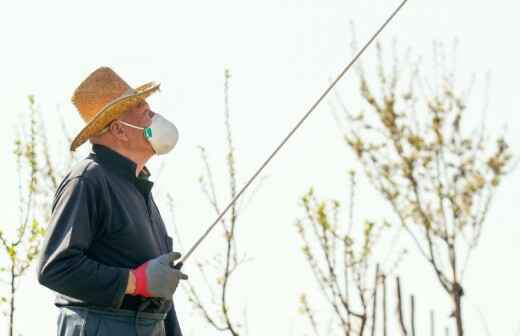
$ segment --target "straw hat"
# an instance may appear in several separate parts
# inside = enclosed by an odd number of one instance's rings
[[[134,89],[131,87],[109,67],[100,67],[93,72],[78,86],[74,92],[71,100],[78,110],[80,115],[86,124],[72,142],[69,149],[73,151],[79,146],[93,136],[99,133],[112,121],[118,118],[131,106],[146,98],[159,89],[160,84],[156,82],[149,82]]]

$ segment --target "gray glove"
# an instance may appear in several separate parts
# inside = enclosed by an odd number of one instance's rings
[[[180,258],[181,254],[177,252],[169,252],[146,262],[132,271],[136,280],[136,287],[134,295],[140,295],[146,297],[159,297],[167,299],[171,299],[178,285],[180,279],[187,280],[188,276],[180,271],[180,270],[173,267],[174,261]]]

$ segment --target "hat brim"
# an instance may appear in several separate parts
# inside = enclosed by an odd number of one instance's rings
[[[125,95],[109,103],[105,106],[85,125],[72,142],[70,146],[70,151],[75,151],[76,149],[90,138],[98,133],[102,130],[112,121],[118,118],[127,111],[129,107],[134,105],[159,90],[160,83],[154,82],[150,82],[136,88],[133,93]]]

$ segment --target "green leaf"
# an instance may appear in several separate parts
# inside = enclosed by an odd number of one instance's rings
[[[14,247],[12,246],[8,246],[7,248],[7,252],[10,258],[13,259],[16,253],[16,251]]]

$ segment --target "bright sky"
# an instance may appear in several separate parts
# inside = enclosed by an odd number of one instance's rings
[[[208,149],[222,206],[229,201],[224,153],[223,90],[224,68],[231,68],[231,120],[237,151],[239,186],[243,185],[321,93],[328,83],[350,59],[350,20],[356,23],[359,41],[365,41],[397,6],[399,1],[380,0],[196,1],[93,1],[79,3],[70,1],[20,1],[0,3],[0,33],[2,44],[0,68],[0,99],[3,108],[4,131],[0,133],[0,150],[3,157],[11,159],[13,128],[20,113],[26,111],[26,94],[35,94],[52,134],[59,134],[58,118],[65,117],[71,130],[78,131],[83,124],[70,103],[71,93],[83,78],[100,65],[109,65],[134,87],[151,80],[162,82],[161,92],[149,99],[152,108],[173,120],[181,133],[178,147],[165,159],[166,169],[157,182],[155,196],[159,201],[166,191],[172,193],[176,204],[175,218],[185,246],[195,241],[216,216],[204,198],[196,181],[203,168],[196,146],[201,145]],[[239,250],[253,259],[234,277],[232,306],[238,314],[247,309],[249,335],[300,335],[309,330],[307,323],[297,312],[299,293],[309,292],[320,300],[299,248],[300,244],[293,223],[303,215],[297,199],[313,184],[320,196],[345,201],[348,169],[354,164],[336,128],[328,106],[324,102],[263,172],[269,177],[242,216],[237,234]],[[464,79],[474,72],[482,84],[486,72],[490,70],[492,77],[488,126],[497,132],[507,122],[509,136],[517,152],[520,148],[519,117],[514,113],[520,106],[515,93],[520,71],[517,64],[520,54],[515,42],[520,6],[515,1],[447,0],[428,1],[411,0],[383,34],[382,41],[389,43],[395,36],[403,47],[412,47],[415,54],[431,62],[432,40],[439,40],[450,44],[456,37],[460,40],[459,69]],[[466,277],[466,329],[468,335],[484,335],[482,315],[493,335],[513,335],[520,326],[517,312],[519,272],[511,261],[520,251],[517,242],[520,238],[515,212],[520,174],[511,175],[500,190],[485,227],[483,238]],[[53,306],[53,293],[37,284],[32,271],[21,282],[17,316],[17,330],[24,335],[55,335],[57,311]],[[446,302],[438,285],[430,280],[432,272],[415,255],[402,268],[407,290],[418,294],[418,320],[427,322],[429,307],[437,308],[439,333],[447,321]],[[215,335],[214,331],[205,327],[181,290],[174,295],[184,335]],[[5,223],[16,221],[16,205],[11,195],[16,192],[15,179],[6,178],[1,196]],[[358,216],[381,220],[386,211],[374,211],[373,194],[368,189],[358,197]],[[212,256],[224,248],[216,233],[194,255],[194,261]],[[344,98],[356,96],[352,73],[339,85]],[[4,175],[15,176],[14,163],[4,159]],[[189,261],[185,269],[195,283],[200,279]],[[63,153],[69,145],[50,139]],[[0,320],[0,335],[4,335],[6,320]],[[365,57],[373,60],[375,48],[370,48]],[[150,166],[156,172],[161,160],[156,159]],[[168,210],[163,201],[162,211],[166,218]],[[480,102],[477,90],[473,102]],[[174,232],[170,221],[168,231]]]

